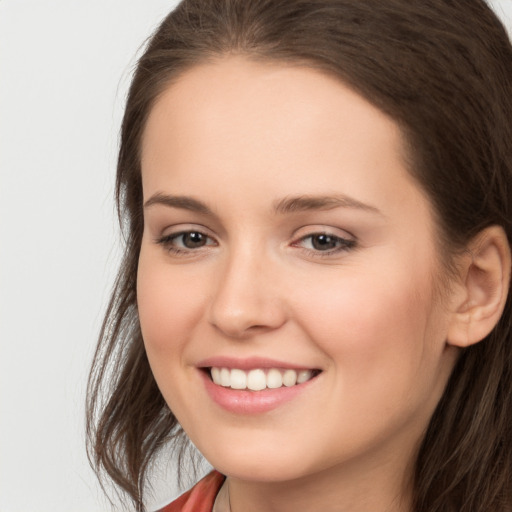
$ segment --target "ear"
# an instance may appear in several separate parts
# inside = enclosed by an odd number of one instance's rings
[[[484,339],[493,329],[499,320],[506,303],[510,285],[511,271],[511,253],[509,244],[504,230],[498,226],[491,226],[478,234],[470,243],[460,265],[460,283],[456,285],[455,300],[447,337],[448,344],[459,347],[467,347]]]

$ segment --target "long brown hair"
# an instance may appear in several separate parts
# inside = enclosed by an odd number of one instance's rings
[[[161,92],[190,67],[229,53],[257,59],[306,65],[333,74],[398,122],[410,147],[410,171],[429,196],[439,221],[440,245],[448,256],[464,246],[481,230],[490,225],[501,225],[512,243],[512,47],[503,26],[483,0],[184,0],[157,28],[138,63],[129,92],[122,128],[117,173],[117,206],[126,237],[125,252],[102,329],[89,380],[87,404],[88,455],[97,473],[104,471],[132,498],[138,511],[144,511],[143,492],[148,467],[159,449],[171,441],[179,447],[186,443],[176,419],[165,403],[152,376],[142,341],[136,304],[136,274],[143,227],[140,143],[148,114]],[[512,308],[510,291],[502,318],[487,339],[463,351],[425,435],[415,467],[415,512],[511,512],[512,508]]]

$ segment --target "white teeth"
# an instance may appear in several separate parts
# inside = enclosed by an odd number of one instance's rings
[[[230,382],[231,388],[236,389],[245,389],[247,386],[247,376],[245,372],[239,369],[232,369],[230,373]]]
[[[230,370],[226,368],[222,368],[220,371],[220,384],[225,387],[230,387],[231,383],[230,372]]]
[[[282,386],[291,387],[295,385],[304,383],[313,378],[314,374],[313,370],[300,370],[298,371],[291,369],[282,370],[274,368],[268,370],[260,369],[254,369],[247,372],[243,370],[234,368],[232,369],[225,368],[211,367],[211,378],[215,384],[238,390],[248,389],[252,391],[259,391],[266,388],[275,389],[282,387]]]
[[[221,385],[220,369],[216,367],[212,367],[211,370],[211,376],[214,383],[218,385]]]
[[[301,384],[311,379],[313,374],[311,370],[301,370],[297,375],[297,383],[300,384]]]
[[[286,370],[283,375],[283,383],[285,386],[290,387],[295,385],[297,381],[297,373],[293,370]]]
[[[247,388],[253,391],[258,391],[266,388],[266,376],[263,370],[259,369],[255,369],[248,372],[247,383]]]
[[[266,377],[267,383],[267,387],[273,389],[281,387],[283,384],[283,379],[280,371],[276,369],[270,369]]]

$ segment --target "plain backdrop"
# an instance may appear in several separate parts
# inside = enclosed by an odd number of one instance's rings
[[[0,512],[99,512],[109,510],[84,454],[84,395],[88,368],[118,261],[120,242],[112,199],[119,126],[130,75],[140,46],[175,2],[160,0],[0,0]],[[172,474],[157,478],[156,493],[148,505],[153,508],[166,502],[178,492]],[[512,0],[492,2],[507,24],[512,29]]]

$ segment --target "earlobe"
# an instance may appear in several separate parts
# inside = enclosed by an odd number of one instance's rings
[[[499,320],[504,309],[510,287],[511,269],[511,253],[509,244],[504,230],[498,226],[491,226],[478,234],[469,245],[461,266],[461,279],[458,292],[459,299],[454,308],[448,332],[447,341],[451,346],[466,347],[483,340],[493,329]]]

